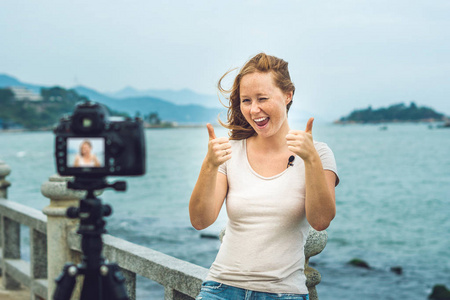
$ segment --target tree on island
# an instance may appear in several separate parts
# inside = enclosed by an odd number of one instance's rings
[[[415,102],[411,102],[410,106],[407,106],[403,103],[395,104],[386,108],[372,109],[371,105],[367,109],[355,110],[345,117],[339,118],[341,119],[335,123],[372,123],[395,122],[403,122],[434,121],[442,121],[446,119],[445,115],[437,112],[428,107],[418,107]]]
[[[145,117],[145,120],[151,125],[155,126],[161,125],[161,120],[157,112],[153,112],[151,113]]]

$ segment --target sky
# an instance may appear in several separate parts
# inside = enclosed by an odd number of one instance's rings
[[[26,83],[70,87],[82,85],[104,92],[113,92],[129,86],[139,89],[190,89],[198,93],[215,95],[217,81],[228,70],[241,66],[256,53],[263,52],[288,60],[291,77],[296,87],[293,107],[304,112],[335,119],[347,114],[356,108],[381,107],[402,102],[408,104],[413,101],[420,106],[428,106],[450,116],[450,1],[380,0],[269,1],[261,0],[222,1],[200,0],[193,1],[103,0],[80,1],[50,0],[1,0],[0,5],[0,72],[13,76]]]

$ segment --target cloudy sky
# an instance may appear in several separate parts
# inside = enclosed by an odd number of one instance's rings
[[[239,67],[253,55],[262,51],[288,60],[292,78],[297,88],[294,100],[297,109],[336,119],[356,108],[364,108],[371,105],[375,108],[401,102],[415,101],[419,105],[427,105],[450,116],[450,1],[381,0],[267,1],[263,0],[219,1],[203,0],[189,1],[107,0],[74,1],[28,0],[2,0],[0,4],[0,73],[6,73],[28,83],[69,87],[84,85],[103,92],[116,91],[130,85],[139,89],[179,89],[188,88],[203,94],[215,94],[217,81],[223,73],[232,68]]]

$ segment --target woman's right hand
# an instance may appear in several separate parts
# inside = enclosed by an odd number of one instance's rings
[[[217,138],[214,132],[213,126],[207,123],[207,127],[209,136],[208,151],[202,165],[198,179],[191,196],[189,204],[189,212],[192,225],[198,230],[204,229],[214,223],[218,216],[223,205],[228,189],[227,176],[217,171],[219,166],[231,158],[231,145],[228,138],[223,137]]]
[[[206,158],[206,160],[211,167],[218,167],[225,162],[231,158],[232,149],[231,148],[231,144],[229,143],[229,139],[225,137],[217,138],[215,134],[214,129],[212,125],[208,123],[207,126],[209,137],[208,148],[208,152]]]

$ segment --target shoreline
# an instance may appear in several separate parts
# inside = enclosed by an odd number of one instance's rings
[[[205,124],[190,124],[182,125],[162,126],[146,126],[145,125],[144,130],[165,129],[173,129],[194,128],[200,128],[206,126],[206,122]],[[45,128],[41,129],[28,129],[23,128],[19,129],[0,129],[0,134],[3,133],[13,133],[32,132],[52,132],[53,128],[49,129]]]
[[[333,121],[333,124],[342,125],[354,124],[361,125],[365,125],[369,124],[369,125],[390,124],[410,124],[408,123],[415,124],[422,123],[426,124],[435,123],[445,123],[450,121],[446,120],[440,119],[435,119],[430,119],[408,120],[400,120],[396,119],[392,120],[368,121],[356,121],[352,120],[346,121],[337,120]]]

